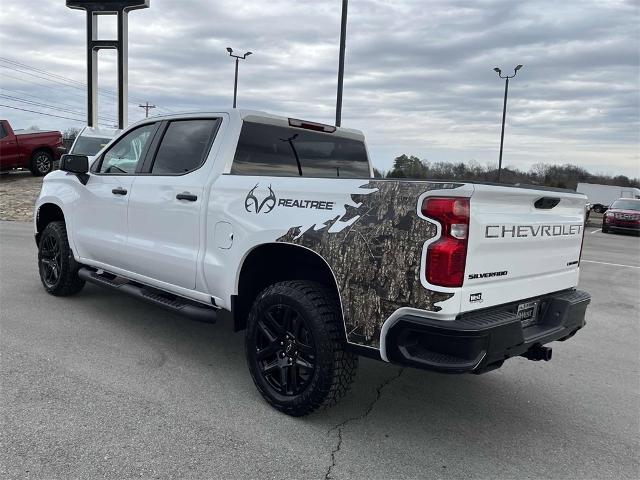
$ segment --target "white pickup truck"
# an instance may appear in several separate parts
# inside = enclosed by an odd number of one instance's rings
[[[214,113],[157,117],[131,126],[99,152],[90,166],[86,156],[66,155],[59,170],[46,176],[35,210],[35,232],[41,281],[48,293],[61,296],[79,293],[86,281],[113,288],[201,321],[231,317],[236,330],[245,330],[247,364],[258,390],[270,404],[289,415],[301,415],[334,403],[347,392],[355,372],[358,355],[441,372],[485,372],[501,366],[511,356],[550,360],[550,341],[568,339],[584,326],[589,294],[576,290],[584,229],[585,196],[565,190],[466,183],[374,179],[363,136],[359,131],[250,111],[233,110]]]

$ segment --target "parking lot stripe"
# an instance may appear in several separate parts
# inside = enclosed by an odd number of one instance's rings
[[[580,261],[582,262],[591,263],[607,265],[611,266],[628,267],[626,268],[640,269],[640,266],[635,266],[623,264],[612,263],[596,261],[588,260],[584,260],[584,259]]]
[[[593,234],[597,232],[600,232],[601,230],[602,229],[598,229],[594,230],[588,233]]]

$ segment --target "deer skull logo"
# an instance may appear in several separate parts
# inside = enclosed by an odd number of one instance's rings
[[[248,212],[261,213],[269,213],[275,208],[276,204],[276,197],[270,185],[268,186],[269,194],[266,198],[264,198],[260,201],[256,195],[255,192],[259,185],[260,184],[256,184],[250,191],[247,196],[245,200],[245,208]]]

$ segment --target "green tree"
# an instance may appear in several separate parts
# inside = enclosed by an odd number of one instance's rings
[[[395,157],[393,167],[388,173],[386,177],[393,178],[416,178],[414,179],[426,178],[428,173],[428,167],[425,162],[414,156],[408,156],[405,154]]]

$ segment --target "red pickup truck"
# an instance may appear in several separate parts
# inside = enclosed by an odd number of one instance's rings
[[[14,132],[8,120],[0,120],[0,173],[17,168],[27,168],[35,175],[45,175],[53,170],[54,162],[59,159],[64,150],[62,135],[60,131],[22,131]]]

